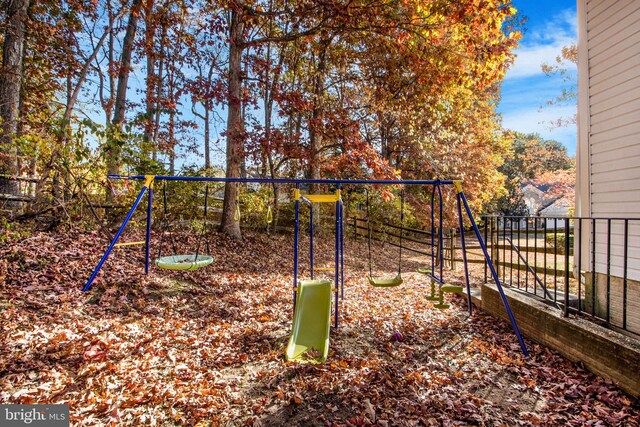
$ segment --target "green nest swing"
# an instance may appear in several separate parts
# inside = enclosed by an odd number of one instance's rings
[[[187,255],[174,255],[161,257],[155,260],[155,265],[160,268],[170,270],[191,271],[210,265],[213,261],[213,257],[206,255],[201,255],[189,254]]]
[[[212,256],[200,254],[200,246],[203,235],[207,234],[207,218],[209,191],[208,185],[205,189],[203,227],[197,238],[196,254],[176,254],[175,240],[170,235],[171,244],[173,248],[174,255],[162,256],[161,252],[165,235],[169,227],[169,222],[167,219],[167,200],[166,181],[163,190],[163,196],[164,224],[161,238],[159,246],[158,256],[155,260],[155,265],[159,268],[177,271],[193,271],[212,264],[213,260]],[[208,237],[206,240],[206,251],[210,252]]]

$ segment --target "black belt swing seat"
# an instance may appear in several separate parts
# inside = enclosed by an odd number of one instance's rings
[[[404,220],[404,189],[401,192],[401,220],[399,252],[398,271],[397,275],[392,278],[379,278],[373,277],[372,268],[372,252],[371,248],[372,236],[372,231],[370,222],[369,201],[369,194],[367,190],[366,195],[366,208],[367,218],[368,240],[368,250],[369,272],[368,280],[370,285],[374,287],[380,287],[384,288],[400,286],[403,282],[403,279],[401,275],[402,259],[402,253],[403,233],[402,229]]]

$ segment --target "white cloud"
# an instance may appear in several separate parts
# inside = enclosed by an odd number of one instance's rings
[[[546,63],[553,63],[563,47],[576,42],[577,38],[577,22],[576,15],[574,10],[566,10],[552,18],[552,19],[543,26],[535,28],[525,33],[521,45],[515,52],[517,56],[513,64],[506,74],[506,79],[529,77],[543,74],[541,68],[541,64]]]
[[[502,112],[503,117],[502,124],[504,128],[526,133],[539,133],[543,138],[557,140],[567,147],[570,155],[575,154],[576,144],[576,126],[572,125],[567,127],[550,129],[549,122],[560,117],[571,117],[575,112],[575,107],[567,106],[545,108],[541,110],[537,108],[527,108]]]

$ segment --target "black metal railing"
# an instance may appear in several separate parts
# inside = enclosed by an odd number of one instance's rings
[[[575,314],[583,315],[613,328],[640,335],[640,268],[640,218],[529,217],[485,216],[481,218],[484,224],[483,234],[500,279],[504,284],[536,296],[561,308],[564,315]],[[485,282],[489,279],[485,266]]]
[[[410,252],[429,257],[431,256],[431,232],[424,230],[401,226],[388,223],[367,225],[366,219],[354,218],[350,221],[354,237],[362,237],[367,238],[369,228],[371,226],[372,240],[388,243],[393,246],[399,246],[400,233],[404,242],[403,248]],[[436,230],[433,244],[434,248],[433,253],[436,258],[436,265],[440,264],[440,253],[442,253],[443,266],[453,269],[459,264],[463,262],[460,239],[456,237],[458,232],[458,228],[448,228],[442,232],[442,242],[438,241],[439,232]],[[473,231],[465,232],[467,256],[467,262],[473,264],[484,264],[485,262],[480,246]],[[442,244],[442,250],[439,249]]]
[[[566,317],[570,314],[581,315],[599,323],[640,336],[640,218],[532,217],[483,216],[481,232],[502,283],[537,297],[562,311]],[[404,240],[403,249],[427,257],[432,256],[430,232],[389,224],[377,224],[372,230],[372,238],[397,246],[401,232]],[[463,261],[458,229],[443,230],[443,241],[434,240],[434,255],[443,254],[442,260],[436,258],[436,264],[453,269]],[[484,263],[484,281],[490,280],[488,268],[475,236],[465,234],[468,263]],[[367,238],[368,228],[364,219],[352,219],[353,235]]]
[[[356,218],[352,218],[352,224],[354,237],[368,237],[369,228],[371,228],[371,239],[377,241],[387,243],[392,246],[400,247],[400,233],[402,233],[402,240],[415,243],[424,250],[412,247],[405,242],[402,249],[425,256],[431,256],[431,246],[430,233],[426,231],[422,230],[408,228],[386,223],[381,228],[377,225],[367,225],[366,220]],[[435,252],[438,252],[436,247]]]

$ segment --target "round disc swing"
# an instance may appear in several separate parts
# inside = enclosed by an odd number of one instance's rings
[[[374,287],[395,287],[400,285],[404,282],[401,276],[402,258],[402,252],[403,234],[402,229],[404,221],[404,189],[401,192],[401,220],[398,267],[398,274],[392,278],[379,278],[373,277],[372,268],[372,252],[371,248],[372,242],[372,233],[369,208],[370,208],[369,194],[367,190],[366,195],[366,208],[367,218],[368,240],[369,275],[368,278],[369,284]]]
[[[176,254],[175,240],[170,235],[170,239],[174,255],[165,256],[161,256],[162,246],[165,234],[168,228],[167,212],[166,180],[163,186],[163,217],[164,223],[163,230],[159,246],[158,257],[155,261],[156,266],[163,269],[179,271],[192,271],[207,266],[213,262],[212,256],[200,254],[200,245],[203,234],[206,234],[208,204],[208,186],[205,187],[205,191],[204,214],[202,231],[199,233],[197,243],[195,254]],[[207,238],[206,242],[207,252],[209,252],[209,243]]]

